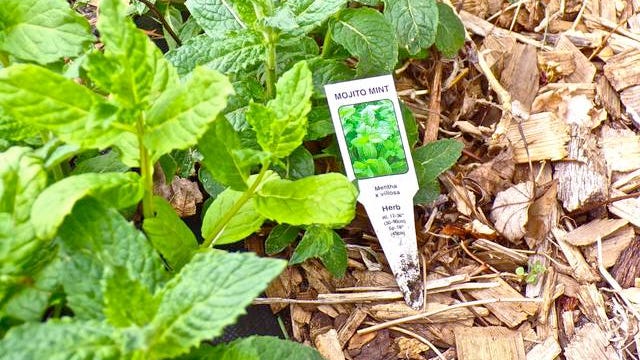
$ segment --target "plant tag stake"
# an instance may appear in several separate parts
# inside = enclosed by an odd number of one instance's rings
[[[413,198],[418,189],[418,184],[395,88],[392,75],[375,77],[326,85],[325,90],[347,176],[351,180],[357,180],[359,191],[358,201],[364,205],[386,257],[407,303],[414,309],[421,308],[424,302],[424,294],[417,249],[414,219]]]

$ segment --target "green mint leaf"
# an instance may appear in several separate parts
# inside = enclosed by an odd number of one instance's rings
[[[195,236],[186,224],[182,221],[173,208],[164,198],[158,196],[154,196],[153,201],[153,206],[156,212],[155,217],[144,219],[143,226],[144,231],[153,246],[163,257],[172,268],[177,271],[185,265],[191,258],[198,248],[198,243]]]
[[[342,61],[334,59],[324,59],[317,57],[308,61],[308,63],[313,75],[314,93],[314,98],[325,98],[324,85],[339,82],[351,80],[355,78],[355,71],[350,68]]]
[[[47,174],[42,163],[42,160],[34,155],[31,149],[24,147],[13,147],[0,154],[0,178],[2,186],[0,186],[0,213],[9,213],[16,224],[27,222],[31,213],[31,209],[36,197],[47,186]]]
[[[289,263],[292,265],[301,263],[313,257],[319,257],[331,250],[334,241],[333,236],[334,233],[332,229],[324,226],[313,225],[308,228],[302,238],[291,257]]]
[[[400,46],[404,47],[410,55],[415,55],[421,50],[429,47],[435,42],[438,22],[438,10],[435,0],[385,0],[384,16],[393,26]]]
[[[286,168],[286,175],[281,177],[293,180],[300,179],[315,174],[315,166],[313,156],[304,146],[300,146],[293,151],[284,161]]]
[[[276,116],[280,119],[285,119],[294,122],[300,122],[303,118],[306,125],[306,115],[311,108],[310,99],[313,90],[312,83],[312,75],[306,62],[302,61],[297,63],[280,77],[276,84],[276,98],[268,102],[268,107],[275,112]]]
[[[267,218],[292,225],[319,224],[334,226],[344,225],[350,222],[355,215],[355,203],[357,195],[357,191],[351,182],[341,174],[335,173],[329,173],[320,175],[311,176],[295,181],[276,179],[265,182],[255,198],[255,204],[258,212]]]
[[[153,294],[166,281],[167,273],[163,267],[162,261],[143,234],[113,209],[107,209],[94,199],[84,199],[76,204],[71,215],[65,221],[58,233],[63,266],[61,279],[66,293],[68,303],[78,319],[102,319],[106,294],[102,290],[101,284],[106,275],[107,269],[123,268],[127,270],[131,280],[138,282]]]
[[[400,102],[400,106],[403,119],[403,122],[407,136],[408,142],[410,147],[414,147],[417,144],[419,135],[417,123],[410,108],[403,103],[405,102]]]
[[[135,205],[142,197],[143,189],[139,175],[135,173],[106,173],[102,174],[88,173],[68,177],[52,185],[39,194],[34,203],[31,212],[31,218],[38,237],[44,239],[51,239],[64,220],[71,212],[77,201],[88,196],[93,197],[105,204],[120,209]],[[52,208],[52,204],[57,205]]]
[[[67,318],[50,320],[45,323],[29,323],[12,328],[0,342],[0,359],[39,359],[45,357],[49,359],[116,359],[121,358],[120,345],[115,342],[117,335],[112,328],[103,322],[93,321],[80,322]]]
[[[335,133],[335,129],[332,122],[331,117],[328,106],[324,105],[319,106],[314,106],[308,115],[308,123],[309,121],[307,136],[306,134],[305,140],[317,140],[323,138],[327,136]]]
[[[19,141],[24,141],[30,138],[34,138],[40,135],[37,128],[27,123],[21,122],[16,120],[10,116],[0,107],[0,139],[8,140],[12,142]]]
[[[281,76],[285,72],[292,68],[296,63],[317,57],[320,50],[315,39],[309,36],[290,36],[282,33],[279,38],[276,47],[277,58],[276,69],[277,76]]]
[[[72,172],[72,175],[85,173],[124,172],[130,168],[120,161],[120,156],[119,152],[115,150],[108,151],[108,153],[89,158],[81,161],[77,163]]]
[[[115,327],[128,327],[134,325],[142,327],[149,323],[153,318],[157,310],[160,298],[154,298],[147,287],[139,281],[132,279],[128,270],[122,266],[115,267],[107,267],[105,270],[102,287],[102,292],[104,295],[104,312],[107,322]]]
[[[90,76],[99,86],[115,96],[116,100],[122,105],[129,108],[145,107],[170,85],[176,84],[177,74],[175,70],[164,57],[161,51],[142,31],[137,28],[131,19],[126,16],[126,10],[124,4],[121,0],[102,0],[99,9],[100,14],[97,24],[101,40],[105,46],[104,55],[96,54],[88,59],[87,68]],[[113,69],[108,74],[103,71]]]
[[[208,36],[218,39],[224,37],[228,31],[245,29],[255,21],[256,17],[250,2],[238,0],[187,0],[185,3],[190,13],[196,20]]]
[[[381,13],[373,9],[367,8],[347,9],[341,12],[337,20],[332,21],[333,40],[344,47],[349,53],[358,58],[357,73],[359,77],[369,75],[377,75],[391,72],[396,64],[398,55],[398,47],[393,28]]]
[[[5,304],[0,310],[0,317],[9,317],[27,322],[40,322],[49,306],[49,301],[53,293],[59,291],[60,261],[55,259],[48,263],[50,259],[55,257],[58,253],[53,249],[44,247],[43,251],[30,253],[30,262],[37,262],[36,267],[29,263],[25,268],[24,276],[25,275],[32,279],[32,283],[26,284],[22,284],[11,289],[10,296],[6,302],[3,293],[3,285],[0,281],[0,302]],[[10,259],[3,258],[0,260],[4,266],[0,273],[6,275],[4,268],[8,261],[14,261],[18,252],[13,252]],[[0,234],[0,241],[4,243],[5,241]]]
[[[278,7],[273,14],[262,19],[262,22],[265,27],[271,28],[284,33],[295,34],[301,33],[301,29],[299,28],[295,18],[295,15],[291,9],[287,7]]]
[[[195,350],[188,354],[179,358],[179,360],[217,360],[221,359],[228,360],[272,360],[276,359],[299,360],[323,360],[323,357],[313,348],[291,341],[283,340],[275,337],[267,336],[251,336],[251,337],[239,339],[229,343],[212,346],[204,344]]]
[[[167,53],[167,59],[176,67],[179,74],[184,75],[188,73],[198,65],[206,66],[225,74],[255,71],[262,60],[265,49],[260,34],[250,30],[242,30],[227,34],[224,39],[214,38],[204,35],[197,36],[184,42],[182,46]]]
[[[413,158],[416,165],[416,172],[420,181],[427,182],[435,180],[442,173],[454,165],[461,154],[464,145],[459,141],[452,139],[442,139],[427,144],[416,149],[413,153]]]
[[[215,179],[207,167],[201,167],[198,171],[198,179],[201,184],[206,192],[211,196],[209,200],[213,201],[216,197],[226,189],[226,185],[222,184]]]
[[[160,96],[148,112],[145,126],[144,143],[153,154],[152,159],[156,160],[162,155],[176,149],[184,149],[196,144],[198,140],[206,131],[210,123],[215,120],[219,112],[225,108],[227,96],[233,93],[233,88],[227,78],[216,71],[201,67],[197,67],[183,85],[170,88]]]
[[[223,224],[220,223],[226,220],[224,217],[234,206],[239,201],[244,193],[230,189],[227,189],[220,194],[216,198],[206,211],[203,219],[202,230],[202,235],[204,239],[210,239],[217,235],[218,237],[214,240],[213,244],[218,245],[226,244],[242,240],[256,231],[259,230],[265,219],[261,214],[256,211],[254,199],[252,198],[245,202],[235,214]],[[222,232],[218,234],[214,233],[215,229],[219,229],[222,225]]]
[[[454,57],[464,44],[465,38],[465,31],[464,26],[459,18],[455,13],[451,7],[444,3],[437,2],[437,6],[439,17],[437,31],[437,35],[435,41],[436,48],[446,57]]]
[[[432,202],[436,200],[440,194],[441,191],[439,183],[437,179],[427,181],[419,179],[419,189],[413,200],[415,205],[422,204],[427,204]]]
[[[319,256],[323,264],[332,275],[337,278],[342,278],[345,274],[348,263],[348,257],[346,245],[340,236],[334,231],[332,231],[332,242],[330,250],[324,253]]]
[[[243,148],[238,134],[231,125],[225,118],[220,118],[212,124],[209,130],[202,138],[199,144],[199,149],[204,157],[202,162],[214,178],[221,183],[231,187],[232,189],[241,191],[247,188],[246,182],[250,173],[250,167],[245,164],[236,156],[234,152]]]
[[[331,16],[337,12],[347,4],[347,0],[294,0],[285,2],[284,6],[289,7],[295,15],[297,24],[304,33],[308,33],[318,27]]]
[[[224,327],[234,322],[238,316],[244,313],[244,308],[286,267],[286,261],[261,258],[249,253],[228,253],[213,250],[199,253],[162,289],[162,300],[156,316],[149,325],[152,344],[150,344],[151,354],[160,357],[172,357],[188,352],[191,347],[198,346],[202,340],[214,338],[222,333]]]
[[[81,16],[70,8],[68,3],[63,0],[3,0],[0,10],[0,51],[6,52],[19,59],[44,64],[50,63],[65,57],[73,57],[81,53],[93,39],[88,22]]]
[[[276,97],[265,106],[257,103],[251,103],[246,114],[247,120],[256,132],[258,142],[264,151],[271,153],[273,157],[280,158],[287,156],[300,145],[306,133],[307,119],[306,115],[311,108],[310,98],[313,90],[311,73],[305,62],[299,62],[281,76],[276,85]]]
[[[61,140],[87,148],[95,147],[102,148],[112,145],[121,132],[109,127],[100,116],[110,117],[111,110],[103,99],[85,87],[73,81],[42,67],[28,64],[19,64],[0,70],[0,106],[11,116],[18,121],[53,131]],[[98,109],[110,111],[99,113]]]
[[[265,242],[265,250],[267,254],[272,255],[278,253],[282,251],[294,241],[297,237],[301,229],[299,227],[286,224],[277,224],[271,231]]]

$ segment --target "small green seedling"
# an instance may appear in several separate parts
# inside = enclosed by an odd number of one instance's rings
[[[525,271],[524,267],[520,267],[516,268],[515,273],[521,280],[525,280],[526,284],[536,284],[539,280],[539,276],[543,274],[547,269],[539,262],[541,261],[537,261],[533,264],[528,264],[529,272]]]

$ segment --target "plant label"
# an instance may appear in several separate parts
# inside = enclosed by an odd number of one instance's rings
[[[346,172],[348,179],[357,181],[359,192],[358,201],[363,204],[370,218],[377,236],[407,304],[414,308],[421,308],[424,302],[424,294],[417,249],[414,219],[413,198],[418,189],[418,184],[392,75],[375,77],[326,85],[325,90]]]

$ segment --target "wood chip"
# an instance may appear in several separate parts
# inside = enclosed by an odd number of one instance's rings
[[[604,66],[604,73],[616,90],[620,91],[631,86],[640,85],[640,68],[638,64],[640,61],[640,49],[629,49],[609,58]]]
[[[339,329],[338,334],[338,338],[340,343],[342,347],[351,339],[355,332],[367,315],[368,314],[359,307],[356,308],[349,316],[343,326]]]
[[[422,354],[427,352],[430,350],[429,346],[416,339],[412,338],[403,337],[399,337],[393,340],[398,351],[398,355],[403,359],[413,359],[420,360],[424,359]]]
[[[517,163],[525,163],[543,160],[559,160],[564,158],[567,154],[567,143],[570,139],[569,133],[570,129],[565,122],[558,118],[554,113],[548,112],[541,112],[543,113],[532,114],[527,120],[520,123],[512,122],[507,132],[507,138],[514,148],[514,158]]]
[[[614,202],[608,207],[611,212],[617,216],[624,219],[628,220],[632,224],[636,226],[640,227],[640,197],[626,199]],[[611,195],[613,197],[617,197],[627,195],[620,191],[616,190],[612,190]]]
[[[625,106],[627,111],[632,117],[632,118],[637,125],[640,125],[640,85],[635,85],[637,86],[632,86],[622,91],[620,95],[620,99]]]
[[[565,76],[574,72],[576,66],[572,52],[568,51],[548,51],[546,52],[539,52],[537,55],[538,66],[546,73],[555,76]]]
[[[635,170],[640,168],[640,137],[634,131],[627,129],[614,129],[609,126],[603,126],[602,133],[599,142],[603,152],[608,168],[612,171],[626,172]]]
[[[526,360],[554,360],[561,352],[561,348],[558,342],[555,338],[550,336],[551,337],[546,338],[544,342],[538,344],[531,349],[526,355]]]
[[[535,314],[538,309],[538,304],[531,302],[523,302],[519,303],[511,302],[503,302],[499,303],[485,304],[484,306],[501,321],[511,328],[517,326],[521,323],[526,320],[528,316]],[[489,299],[512,298],[519,298],[526,299],[519,292],[515,290],[507,283],[501,279],[497,278],[491,280],[499,283],[500,286],[488,289],[471,290],[467,292],[475,299]]]
[[[555,172],[553,177],[559,181],[558,194],[566,210],[573,211],[587,204],[607,200],[609,190],[609,181],[604,157],[597,145],[597,137],[591,133],[593,122],[590,115],[591,108],[590,101],[583,95],[568,98],[565,103],[567,110],[565,117],[571,128],[571,139],[568,146],[568,159],[554,164]]]
[[[552,229],[552,233],[560,246],[560,249],[567,260],[573,272],[573,276],[580,282],[587,282],[598,281],[600,278],[593,269],[589,266],[581,252],[578,248],[570,244],[564,240],[566,236],[566,232],[558,228]]]
[[[622,288],[628,288],[635,285],[635,279],[640,277],[640,241],[632,241],[630,245],[622,252],[618,261],[614,266],[612,270],[612,274],[615,278]]]
[[[403,302],[388,303],[371,306],[368,311],[374,318],[385,321],[392,320],[428,312],[436,311],[442,309],[447,308],[449,304],[433,301],[430,299],[426,302],[424,310],[415,310],[408,306]],[[456,321],[475,318],[477,314],[481,316],[485,316],[489,314],[488,309],[481,307],[474,307],[475,314],[468,308],[457,308],[437,313],[421,319],[415,320],[417,322],[435,323]],[[433,298],[434,296],[429,297]]]
[[[596,360],[622,360],[616,353],[613,347],[609,342],[607,334],[602,331],[595,323],[587,323],[578,329],[568,345],[565,347],[564,355],[567,360],[583,360],[587,359]]]
[[[335,329],[331,329],[325,333],[318,335],[315,339],[314,343],[319,353],[327,360],[344,360],[345,358]]]
[[[606,310],[603,296],[598,290],[594,283],[581,285],[577,296],[579,301],[582,312],[589,320],[597,324],[599,328],[606,331],[610,331],[610,325]]]
[[[588,83],[592,82],[596,73],[596,68],[591,62],[571,41],[567,36],[562,35],[556,44],[555,51],[566,51],[572,53],[575,64],[576,64],[574,72],[566,77],[566,82],[579,83]]]
[[[520,102],[525,111],[529,112],[539,86],[539,72],[537,66],[536,49],[534,46],[525,44],[516,44],[512,51],[508,53],[504,68],[500,76],[501,83],[511,96],[512,100],[516,100]]]
[[[584,246],[592,244],[596,242],[598,238],[604,238],[626,225],[628,221],[624,219],[596,219],[577,228],[566,234],[564,240],[570,244],[576,246]]]
[[[501,359],[524,360],[526,359],[523,340],[520,333],[503,327],[493,327],[486,327],[460,328],[455,330],[456,350],[459,360],[474,360]]]
[[[617,92],[613,88],[605,76],[599,76],[596,81],[596,93],[598,97],[599,102],[603,105],[607,112],[614,118],[619,118],[621,115],[621,102]],[[637,103],[638,105],[638,111],[640,111],[640,94],[639,94]],[[626,107],[630,106],[625,104]]]
[[[602,255],[603,257],[602,262],[606,269],[615,264],[624,250],[628,247],[635,238],[635,232],[631,226],[624,226],[605,239],[602,240]],[[593,263],[597,263],[597,244],[592,244],[585,252],[585,257],[588,262]]]

